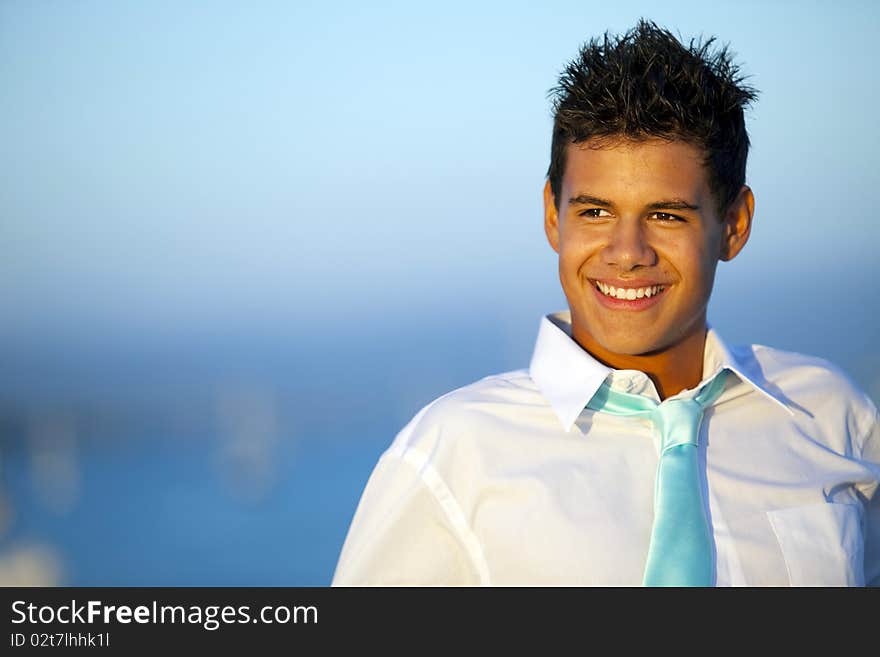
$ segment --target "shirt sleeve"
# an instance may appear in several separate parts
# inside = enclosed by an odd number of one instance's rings
[[[865,579],[867,586],[880,587],[880,486],[875,486],[871,496],[866,502],[865,531],[865,550],[864,557]],[[862,459],[871,465],[880,479],[880,421],[875,410],[873,423],[862,450]]]
[[[379,461],[371,475],[360,500],[342,550],[332,582],[332,586],[421,586],[476,585],[480,579],[462,523],[463,517],[453,497],[427,461],[412,449],[401,452],[386,452]]]

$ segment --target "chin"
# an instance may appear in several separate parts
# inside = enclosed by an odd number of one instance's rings
[[[627,335],[615,334],[605,335],[598,332],[590,334],[594,342],[602,349],[609,353],[630,356],[648,355],[663,350],[667,343],[659,336],[640,333],[632,333]]]
[[[642,341],[612,341],[600,343],[603,348],[610,353],[629,356],[636,356],[647,355],[657,351],[661,348],[652,343],[646,343]]]

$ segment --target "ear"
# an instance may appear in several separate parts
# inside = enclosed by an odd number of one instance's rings
[[[555,252],[559,253],[559,234],[558,213],[555,202],[555,198],[553,194],[549,180],[545,184],[543,192],[544,214],[544,228],[548,241]]]
[[[723,231],[719,257],[723,261],[729,261],[738,255],[748,240],[750,233],[755,202],[753,193],[749,187],[744,185],[736,197],[728,207],[723,218]]]

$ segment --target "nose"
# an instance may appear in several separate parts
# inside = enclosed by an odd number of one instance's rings
[[[615,266],[623,271],[630,271],[640,266],[650,266],[656,264],[657,257],[656,253],[649,243],[641,222],[637,221],[620,220],[613,224],[608,241],[603,251],[603,257],[606,264]]]

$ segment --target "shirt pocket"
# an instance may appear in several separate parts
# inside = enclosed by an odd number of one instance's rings
[[[864,586],[863,559],[864,548],[862,536],[860,506],[851,504],[824,503],[767,511],[767,515],[782,551],[792,586]]]

